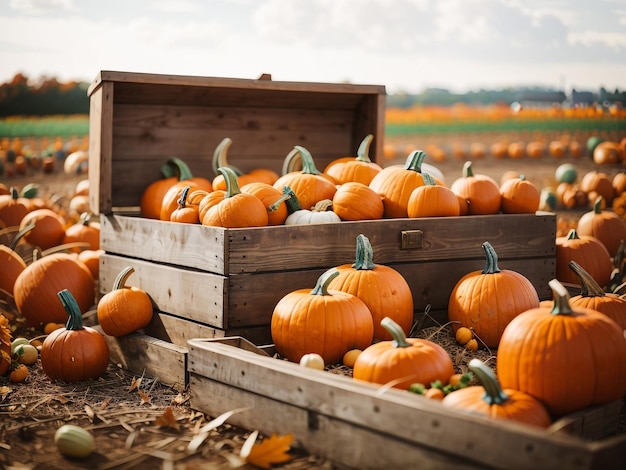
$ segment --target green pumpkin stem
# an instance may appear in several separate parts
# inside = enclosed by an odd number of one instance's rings
[[[604,291],[590,274],[581,266],[573,260],[571,260],[568,265],[571,270],[577,275],[580,281],[581,285],[581,297],[601,297],[606,295]]]
[[[65,327],[68,330],[76,331],[83,329],[83,320],[82,313],[75,299],[69,290],[65,289],[58,292],[57,294],[66,312],[68,313],[69,317]]]
[[[573,240],[580,239],[576,229],[574,228],[573,228],[568,232],[567,239],[568,240]]]
[[[288,186],[283,186],[283,196],[289,212],[290,214],[302,209],[299,201],[294,191]]]
[[[9,250],[15,251],[16,248],[20,240],[29,232],[35,228],[35,222],[36,221],[32,220],[31,221],[18,231],[14,238],[11,242],[9,246]]]
[[[424,186],[436,186],[437,184],[436,180],[433,177],[433,176],[428,173],[422,172],[422,177],[424,184]]]
[[[489,242],[484,242],[482,246],[486,256],[486,264],[484,270],[481,272],[484,274],[492,274],[501,272],[501,271],[498,265],[498,258],[495,250]]]
[[[327,295],[331,295],[328,291],[328,287],[330,283],[333,279],[339,275],[339,271],[335,268],[331,268],[323,273],[318,279],[314,288],[310,291],[310,295],[320,295],[324,296]]]
[[[302,174],[309,174],[318,175],[322,173],[322,172],[318,170],[311,154],[307,149],[301,146],[295,146],[294,149],[298,150],[300,154],[302,163]]]
[[[553,315],[570,315],[574,313],[569,302],[570,295],[566,288],[556,279],[552,279],[549,283],[550,288],[552,289],[553,295],[554,305],[550,313]]]
[[[468,367],[476,376],[485,390],[485,394],[482,398],[488,405],[500,405],[507,401],[509,397],[503,390],[497,379],[497,378],[492,369],[485,365],[481,360],[474,358],[469,362]]]
[[[92,215],[91,213],[87,212],[82,212],[79,218],[78,224],[85,226],[87,226],[91,223]]]
[[[404,166],[404,170],[411,170],[416,172],[421,173],[422,164],[426,156],[425,152],[421,150],[414,150],[408,156]]]
[[[603,197],[598,195],[594,202],[593,209],[594,214],[598,215],[602,213],[602,207]]]
[[[360,270],[371,270],[375,268],[375,265],[373,261],[373,250],[370,242],[368,238],[363,234],[359,234],[356,239],[356,254],[355,263],[351,266],[355,269]]]
[[[35,183],[29,183],[23,187],[21,192],[21,196],[28,199],[32,199],[36,197],[38,193],[39,189],[39,186]]]
[[[225,199],[237,195],[241,193],[238,182],[236,172],[232,168],[228,167],[218,167],[218,172],[223,175],[227,186],[226,193],[224,197]]]
[[[463,177],[472,177],[474,176],[473,172],[472,163],[471,161],[466,161],[463,166],[462,173]]]
[[[213,170],[216,175],[220,174],[219,168],[226,167],[233,169],[237,176],[241,176],[243,173],[239,169],[227,163],[227,155],[229,147],[232,143],[232,139],[226,137],[219,143],[214,152],[212,160],[212,166]]]
[[[117,276],[114,282],[112,290],[118,290],[124,288],[127,280],[134,271],[134,267],[128,266],[121,271]]]
[[[177,157],[172,157],[168,159],[165,165],[161,167],[161,172],[165,177],[172,176],[177,176],[179,181],[190,179],[194,176],[193,175],[188,165],[181,159]]]
[[[356,160],[367,163],[371,163],[371,160],[369,156],[369,151],[373,138],[373,134],[368,134],[362,141],[357,151],[357,155]]]
[[[178,200],[177,199],[178,208],[181,209],[185,208],[186,206],[188,195],[191,188],[192,187],[188,185],[184,187]]]
[[[409,347],[413,345],[407,341],[405,333],[401,326],[396,323],[395,321],[388,317],[384,317],[381,321],[381,325],[392,337],[392,343],[395,348],[400,348]]]

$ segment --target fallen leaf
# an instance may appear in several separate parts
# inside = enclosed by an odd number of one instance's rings
[[[111,399],[112,398],[108,397],[100,404],[99,409],[102,410],[103,410],[108,407],[109,402],[110,404]]]
[[[288,454],[293,438],[293,434],[280,435],[272,434],[272,436],[258,443],[254,443],[250,449],[244,444],[242,451],[241,456],[248,463],[264,469],[270,469],[273,464],[288,462],[293,459],[292,455]],[[253,433],[246,442],[247,444],[250,439],[253,443],[257,436]],[[254,440],[251,439],[254,435]]]
[[[70,400],[70,399],[62,395],[58,395],[54,397],[54,399],[62,404],[65,404],[69,402]]]
[[[139,378],[133,378],[133,380],[129,388],[129,392],[139,388],[139,387],[141,383],[142,379],[141,377]]]
[[[150,403],[151,399],[148,393],[143,392],[140,390],[138,390],[138,394],[141,398],[141,403],[142,405],[145,403]]]
[[[160,427],[164,427],[171,428],[177,430],[179,429],[179,425],[174,415],[171,407],[167,407],[164,413],[156,419],[155,424]]]

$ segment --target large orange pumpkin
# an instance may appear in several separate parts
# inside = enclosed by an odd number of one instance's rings
[[[429,174],[423,171],[422,175],[424,184],[414,189],[410,195],[407,207],[407,216],[411,218],[426,217],[437,217],[460,216],[461,212],[459,200],[455,194],[450,188],[436,183],[436,180]]]
[[[299,362],[302,356],[309,353],[317,353],[323,357],[325,364],[340,364],[345,353],[353,349],[365,349],[371,344],[373,337],[373,322],[371,314],[366,304],[354,295],[328,288],[332,279],[339,275],[339,271],[333,268],[322,274],[313,289],[300,289],[290,292],[280,299],[273,311],[271,319],[271,335],[278,353],[293,362]]]
[[[65,234],[65,220],[56,212],[46,207],[41,209],[36,209],[27,213],[22,219],[19,226],[22,229],[32,222],[34,225],[33,229],[28,231],[24,236],[25,241],[44,250],[60,245],[63,241]]]
[[[599,196],[595,201],[593,209],[583,214],[578,221],[577,228],[577,232],[582,236],[592,236],[600,240],[605,246],[611,256],[615,256],[622,240],[626,240],[626,220],[613,211],[602,208],[602,196]]]
[[[332,177],[335,182],[339,185],[349,182],[359,182],[365,185],[369,185],[374,176],[383,169],[376,163],[371,161],[369,154],[369,149],[373,138],[373,134],[368,134],[363,140],[358,148],[356,157],[347,157],[338,159],[330,162],[324,170],[324,173]]]
[[[502,334],[506,326],[520,313],[539,306],[539,300],[537,292],[532,283],[520,273],[510,270],[501,270],[498,266],[498,260],[496,252],[489,242],[484,242],[482,246],[486,256],[486,267],[481,271],[474,271],[465,275],[456,283],[449,298],[448,311],[448,319],[454,323],[452,328],[456,331],[460,326],[471,328],[484,344],[489,347],[497,348]]]
[[[411,289],[404,277],[396,270],[388,266],[373,263],[374,254],[370,241],[365,235],[359,234],[356,239],[356,255],[354,264],[344,264],[336,267],[340,274],[329,283],[329,289],[334,289],[349,293],[358,297],[366,304],[370,311],[373,319],[375,340],[388,340],[392,337],[380,323],[383,318],[388,317],[393,320],[408,334],[413,323],[413,299]]]
[[[611,278],[612,266],[610,254],[602,242],[593,236],[580,236],[576,229],[570,229],[567,235],[562,237],[557,237],[555,241],[556,247],[556,277],[560,282],[565,283],[577,284],[579,280],[575,273],[569,267],[570,261],[574,261],[581,265],[601,286],[606,286],[609,282]]]
[[[506,328],[501,339],[497,356],[497,375],[502,387],[522,391],[540,400],[554,416],[563,416],[591,406],[604,404],[621,399],[626,389],[626,344],[622,328],[605,315],[594,310],[571,306],[569,293],[561,283],[555,279],[549,282],[555,296],[553,308],[541,307],[528,310],[515,317]]]
[[[383,218],[384,208],[383,200],[379,195],[367,185],[359,182],[346,182],[337,188],[337,190],[332,200],[333,211],[343,220],[355,221],[358,220],[377,220]]]
[[[19,254],[15,250],[19,242],[28,231],[34,229],[34,224],[30,224],[20,230],[8,246],[0,244],[0,265],[3,269],[0,269],[0,289],[4,292],[2,296],[3,298],[5,293],[11,296],[13,295],[15,281],[21,273],[25,270],[27,266],[25,262]]]
[[[504,214],[515,214],[520,213],[525,214],[530,213],[534,213],[538,210],[540,202],[540,191],[532,182],[527,180],[523,174],[518,177],[510,179],[506,181],[500,186],[501,202],[501,209]]]

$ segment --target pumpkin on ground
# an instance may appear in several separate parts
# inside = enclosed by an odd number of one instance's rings
[[[28,200],[20,195],[16,187],[10,187],[10,194],[0,195],[0,226],[7,227],[19,226],[21,221],[27,214],[30,210],[30,204]]]
[[[12,296],[15,282],[19,275],[25,270],[27,266],[25,262],[19,254],[15,250],[19,242],[28,231],[34,229],[34,224],[30,224],[21,229],[17,233],[9,245],[0,244],[0,266],[3,266],[0,270],[0,289],[5,293]]]
[[[76,243],[86,243],[89,250],[98,250],[100,247],[100,232],[101,228],[100,223],[94,215],[89,212],[83,212],[76,223],[65,229],[65,233],[63,239],[63,244]],[[80,252],[81,248],[75,248],[71,250],[75,252]]]
[[[345,264],[335,267],[340,272],[338,276],[331,281],[329,288],[349,293],[358,297],[366,304],[371,313],[373,319],[375,340],[390,340],[392,335],[380,324],[383,318],[388,317],[393,320],[408,334],[412,326],[414,313],[412,292],[405,278],[396,270],[388,266],[373,263],[373,250],[369,240],[364,234],[359,234],[356,239],[356,255],[354,264]]]
[[[350,157],[340,158],[329,163],[323,172],[332,177],[338,186],[348,182],[359,182],[367,186],[376,174],[382,170],[381,166],[371,160],[369,156],[369,151],[373,138],[373,134],[368,134],[362,141],[358,148],[356,157]]]
[[[50,209],[44,208],[33,210],[27,213],[22,219],[18,227],[22,229],[32,222],[34,225],[33,229],[24,234],[24,240],[30,244],[44,250],[52,248],[61,244],[65,235],[65,220],[56,212]]]
[[[153,307],[151,297],[143,290],[134,286],[126,286],[126,281],[134,272],[134,268],[130,266],[122,270],[116,278],[111,291],[104,295],[97,304],[97,318],[103,332],[111,336],[117,337],[129,334],[147,326],[151,321],[153,314]]]
[[[352,375],[356,379],[383,385],[387,384],[396,388],[407,390],[414,383],[429,385],[433,382],[439,381],[444,385],[448,384],[449,378],[455,373],[452,361],[446,350],[438,344],[428,340],[419,338],[407,338],[399,325],[386,316],[381,323],[393,339],[374,343],[361,352],[355,362]]]
[[[0,376],[4,376],[9,369],[12,361],[11,353],[12,351],[11,345],[12,341],[12,336],[8,318],[1,313],[0,314]]]
[[[482,246],[486,256],[486,264],[484,270],[470,272],[461,278],[455,285],[449,298],[448,311],[448,319],[453,322],[453,328],[455,332],[460,326],[471,328],[475,334],[486,346],[497,348],[503,331],[512,319],[522,312],[539,306],[538,294],[532,283],[520,273],[510,270],[501,270],[498,265],[498,258],[495,250],[489,242],[484,242]]]
[[[600,240],[605,246],[611,256],[615,256],[622,240],[626,240],[626,220],[611,210],[606,210],[602,208],[602,197],[598,196],[594,203],[593,209],[583,214],[578,221],[577,228],[577,232],[582,236],[592,236]]]
[[[316,353],[323,357],[325,364],[340,364],[346,352],[355,349],[364,349],[371,344],[374,330],[372,316],[366,304],[356,296],[336,290],[329,289],[330,283],[340,272],[334,268],[322,273],[313,289],[300,289],[290,292],[280,299],[273,311],[271,319],[271,335],[278,353],[292,362],[298,363],[303,355],[310,353]]]
[[[62,323],[67,319],[67,312],[57,299],[59,291],[66,289],[71,292],[81,312],[85,312],[94,304],[95,296],[95,281],[88,267],[73,255],[62,253],[55,253],[41,257],[31,263],[16,279],[13,292],[15,303],[19,311],[26,319],[30,326],[41,328],[49,322]]]
[[[606,286],[610,281],[612,269],[611,258],[607,249],[601,241],[592,236],[580,236],[577,230],[572,228],[565,237],[556,237],[556,278],[563,283],[578,284],[579,279],[576,275],[569,267],[570,261],[574,261],[579,264],[602,286]]]
[[[100,377],[107,369],[109,362],[109,349],[107,343],[102,334],[92,328],[83,326],[81,310],[69,290],[65,289],[58,292],[58,297],[63,308],[69,316],[65,328],[58,329],[49,334],[44,341],[41,348],[40,358],[43,371],[51,380],[61,380],[68,383],[79,382]]]
[[[483,174],[474,174],[471,160],[464,163],[462,176],[453,182],[450,188],[459,197],[467,202],[467,213],[470,215],[477,215],[496,214],[500,211],[501,205],[501,199],[500,188],[497,182],[492,178]]]
[[[479,359],[474,358],[468,363],[468,368],[478,379],[481,385],[460,388],[451,392],[444,397],[442,403],[445,406],[468,412],[481,414],[492,418],[510,420],[544,428],[549,427],[552,421],[549,413],[545,407],[540,401],[528,394],[514,389],[507,389],[503,390],[494,372]]]
[[[497,353],[497,375],[502,387],[518,390],[529,394],[540,400],[554,416],[563,416],[591,406],[604,404],[621,399],[626,389],[626,345],[623,330],[615,321],[597,311],[580,307],[571,307],[569,291],[555,278],[549,283],[554,295],[554,307],[540,307],[525,311],[512,320],[503,333]]]

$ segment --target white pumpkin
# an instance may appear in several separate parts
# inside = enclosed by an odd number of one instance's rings
[[[341,222],[341,218],[336,213],[329,209],[332,204],[332,200],[321,200],[311,209],[300,209],[290,214],[285,221],[284,225],[315,224],[332,223]]]

